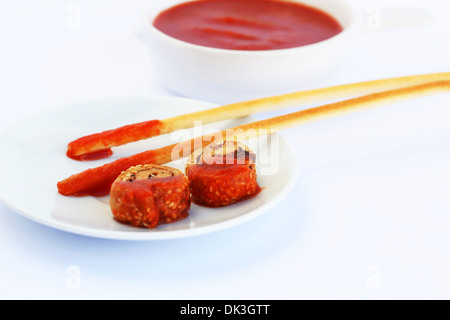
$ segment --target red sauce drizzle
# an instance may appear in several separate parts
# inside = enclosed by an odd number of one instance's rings
[[[318,9],[294,2],[277,0],[201,0],[185,2],[170,8],[160,13],[153,22],[154,26],[162,32],[174,38],[194,44],[210,47],[235,50],[267,50],[291,48],[313,44],[330,38],[342,32],[343,28],[335,18]]]
[[[81,192],[79,192],[72,194],[67,195],[65,196],[74,197],[84,197],[88,196],[97,197],[104,197],[110,195],[111,187],[112,183],[108,181],[107,180],[104,184],[100,184],[90,189],[85,190]]]
[[[109,148],[107,149],[85,154],[78,156],[73,155],[69,151],[66,153],[67,157],[77,161],[91,161],[103,159],[110,157],[113,153],[113,151]]]

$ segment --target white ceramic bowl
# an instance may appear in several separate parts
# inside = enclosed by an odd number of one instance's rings
[[[141,17],[140,26],[140,35],[143,41],[148,44],[152,60],[161,83],[173,91],[184,96],[219,103],[227,103],[301,90],[301,85],[325,75],[343,60],[350,47],[355,19],[352,8],[343,0],[290,0],[315,7],[330,14],[338,20],[344,29],[341,33],[327,40],[311,45],[287,49],[256,51],[226,50],[201,46],[178,40],[163,33],[153,26],[153,22],[159,12],[187,0],[168,0],[160,1],[152,0]]]

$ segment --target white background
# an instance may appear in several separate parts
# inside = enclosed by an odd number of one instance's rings
[[[297,150],[301,175],[292,193],[274,209],[246,224],[213,234],[178,240],[147,242],[110,241],[71,234],[49,228],[28,220],[0,204],[0,299],[339,299],[413,299],[450,298],[450,94],[432,97],[288,130],[283,134]],[[98,98],[163,95],[174,95],[159,84],[144,44],[134,36],[133,29],[143,2],[136,0],[20,0],[0,4],[0,111],[0,131],[30,115],[65,104]],[[388,1],[352,0],[364,30],[355,41],[355,48],[340,68],[325,78],[299,89],[411,74],[450,71],[450,3],[444,0]],[[396,18],[392,7],[422,14],[424,18],[417,21]],[[383,22],[389,29],[374,28],[373,17],[378,12],[385,13]],[[80,9],[79,28],[71,28],[72,7]]]

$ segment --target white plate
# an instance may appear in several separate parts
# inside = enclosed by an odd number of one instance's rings
[[[219,209],[206,208],[193,205],[188,219],[172,224],[163,225],[151,230],[136,228],[118,223],[112,217],[109,206],[109,197],[96,198],[92,197],[75,198],[58,195],[56,186],[57,182],[75,173],[110,162],[118,158],[169,144],[189,138],[192,134],[199,135],[241,124],[251,118],[227,121],[183,131],[138,142],[115,148],[113,158],[91,162],[78,162],[67,158],[65,154],[67,143],[81,136],[131,123],[154,119],[161,119],[216,106],[212,104],[189,99],[169,97],[156,97],[154,98],[123,98],[92,101],[63,107],[34,116],[16,125],[0,136],[0,149],[2,153],[0,164],[3,171],[0,181],[0,199],[15,211],[30,219],[57,229],[88,236],[111,239],[134,240],[149,240],[179,238],[212,232],[240,224],[254,218],[272,208],[287,195],[295,183],[298,171],[294,153],[284,139],[278,133],[245,142],[257,153],[258,182],[263,190],[258,196],[242,203]],[[178,161],[167,165],[183,168],[184,161]]]

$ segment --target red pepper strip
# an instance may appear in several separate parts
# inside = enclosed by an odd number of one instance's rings
[[[105,158],[112,154],[111,147],[114,147],[160,135],[164,126],[162,122],[158,120],[149,121],[123,126],[122,127],[82,137],[68,144],[67,157],[80,161]]]
[[[82,172],[73,175],[68,178],[57,183],[58,191],[61,194],[67,196],[85,196],[89,195],[96,196],[103,196],[108,195],[112,184],[121,173],[133,166],[144,164],[163,164],[171,161],[171,150],[177,145],[172,145],[160,149],[143,152],[129,157],[121,158],[115,161],[99,167],[88,169]]]

